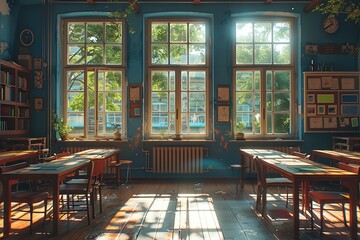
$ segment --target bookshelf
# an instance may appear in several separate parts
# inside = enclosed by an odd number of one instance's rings
[[[0,136],[28,134],[29,133],[30,117],[30,71],[18,64],[6,61],[0,59]]]
[[[359,124],[360,108],[359,104],[360,84],[360,72],[304,72],[304,108],[305,132],[359,132]]]

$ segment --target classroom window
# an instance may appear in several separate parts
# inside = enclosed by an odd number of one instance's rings
[[[294,25],[292,20],[287,18],[278,18],[272,19],[263,18],[255,20],[237,19],[235,26],[236,34],[235,40],[234,79],[234,107],[233,124],[234,134],[236,133],[239,122],[243,122],[245,126],[244,132],[247,138],[277,137],[281,137],[285,138],[294,136],[295,116],[296,109],[294,103],[296,98],[294,89],[295,83],[295,79],[294,75],[295,69],[295,39],[294,34],[295,30]]]
[[[124,56],[125,54],[123,21],[115,23],[108,20],[91,19],[93,20],[68,20],[64,21],[66,40],[64,44],[66,50],[64,62],[65,96],[64,94],[65,106],[64,112],[68,122],[73,128],[71,135],[86,138],[106,137],[113,136],[113,129],[112,124],[119,124],[124,135],[125,126],[126,102],[124,98],[125,94],[125,65]]]
[[[148,21],[147,45],[147,67],[148,79],[147,83],[148,89],[147,93],[146,136],[150,138],[170,138],[176,135],[180,135],[184,138],[207,138],[210,134],[210,85],[209,63],[210,61],[210,36],[209,32],[210,26],[207,20],[187,20],[181,19],[164,20],[158,19]]]

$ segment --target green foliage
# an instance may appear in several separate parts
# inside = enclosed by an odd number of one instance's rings
[[[240,133],[244,132],[244,131],[246,127],[246,123],[239,120],[237,120],[236,125],[237,132],[241,132]]]
[[[327,0],[329,1],[324,1],[313,10],[313,11],[317,11],[322,13],[324,14],[328,14],[331,16],[336,16],[340,14],[344,14],[346,16],[345,19],[347,21],[352,21],[356,24],[360,24],[360,15],[359,0]]]
[[[110,18],[114,19],[114,20],[113,24],[116,25],[119,20],[126,19],[127,22],[129,27],[129,33],[133,34],[135,33],[135,29],[131,26],[128,20],[129,20],[129,17],[135,13],[134,6],[134,4],[136,4],[138,0],[134,0],[132,4],[131,2],[125,9],[118,9],[113,12],[111,12],[109,16]],[[117,2],[117,0],[110,0],[113,2]]]
[[[64,118],[62,116],[55,113],[52,116],[52,122],[53,128],[55,132],[59,133],[60,137],[62,137],[68,135],[72,130],[73,129],[72,126],[68,125]]]

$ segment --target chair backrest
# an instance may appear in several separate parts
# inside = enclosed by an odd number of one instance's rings
[[[253,157],[253,161],[254,161],[257,174],[257,182],[258,184],[262,184],[262,185],[266,183],[266,177],[263,171],[262,164],[261,165],[261,161],[262,160],[258,159],[258,156],[254,156],[256,157]]]
[[[338,164],[338,168],[343,169],[341,170],[345,170],[347,171],[356,173],[358,176],[358,181],[359,183],[360,174],[359,176],[360,170],[360,166],[358,165],[352,165],[340,162]],[[341,184],[346,187],[348,188],[349,186],[348,181],[342,181]]]
[[[63,152],[59,153],[55,153],[54,155],[56,160],[57,159],[63,157],[73,155],[69,152]]]
[[[88,182],[87,180],[87,192],[90,192],[92,188],[92,184],[94,169],[94,162],[92,161],[90,161],[87,166],[86,174]]]
[[[2,181],[1,174],[12,171],[23,168],[30,166],[30,164],[26,162],[20,162],[22,163],[18,163],[11,165],[1,166],[0,169],[0,178]],[[11,180],[10,183],[10,185],[13,185],[18,183],[18,181],[16,180]]]
[[[105,160],[103,159],[95,159],[91,161],[95,162],[94,163],[93,177],[100,181],[101,181],[105,170]]]

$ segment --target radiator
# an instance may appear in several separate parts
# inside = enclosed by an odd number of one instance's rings
[[[292,154],[293,151],[300,151],[300,150],[299,146],[292,147],[284,146],[268,146],[264,147],[253,147],[251,148],[266,149],[270,149],[282,152],[289,154]],[[245,162],[245,166],[248,166],[248,169],[249,173],[256,173],[256,168],[252,158],[248,157],[246,157]],[[270,173],[276,173],[276,171],[274,170],[268,169],[267,172]]]
[[[153,173],[176,174],[185,174],[202,173],[203,169],[204,147],[200,146],[156,146],[152,148],[153,154],[152,153],[153,164]]]

